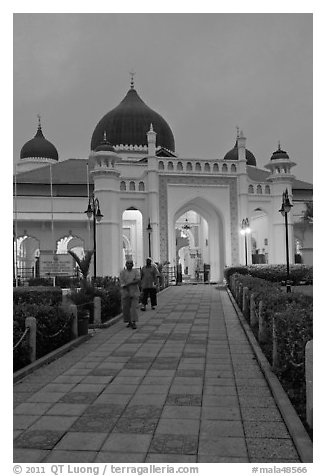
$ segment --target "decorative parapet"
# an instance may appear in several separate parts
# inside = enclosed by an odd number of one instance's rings
[[[159,173],[184,173],[207,174],[236,174],[242,172],[241,168],[242,162],[238,161],[226,161],[218,159],[214,160],[194,159],[181,159],[161,158],[158,158],[158,167]]]

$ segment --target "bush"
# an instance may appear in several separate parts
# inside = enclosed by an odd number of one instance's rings
[[[119,280],[116,278],[107,277],[103,278],[97,278],[95,283],[103,285],[99,288],[87,283],[79,290],[72,290],[68,296],[74,304],[76,304],[79,312],[88,310],[90,314],[90,323],[94,323],[94,308],[93,303],[96,296],[101,297],[101,321],[105,322],[118,315],[121,311],[121,294]]]
[[[25,321],[26,317],[32,316],[36,318],[37,324],[36,357],[37,359],[60,347],[71,340],[71,330],[70,321],[71,317],[59,306],[53,306],[44,304],[26,303],[14,304],[14,346],[25,331]],[[25,340],[14,350],[14,372],[28,363],[28,346]]]
[[[287,278],[287,269],[286,265],[251,265],[247,266],[229,267],[224,270],[224,275],[227,282],[229,284],[231,275],[235,273],[253,276],[254,277],[266,280],[271,282],[275,282],[284,284]],[[313,268],[314,267],[300,264],[290,265],[290,279],[293,285],[308,284],[313,284]]]
[[[56,287],[65,288],[78,287],[80,284],[81,278],[77,277],[63,276],[56,276],[55,281]],[[43,278],[40,277],[36,278],[30,278],[28,281],[29,286],[52,286],[53,284],[53,278]]]
[[[21,303],[30,304],[53,305],[59,305],[62,301],[62,292],[61,288],[57,287],[52,287],[39,286],[35,287],[20,287],[14,288],[13,293],[13,302],[16,304],[23,304]]]

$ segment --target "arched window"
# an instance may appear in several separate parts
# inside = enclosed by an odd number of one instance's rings
[[[143,191],[145,190],[145,186],[143,181],[140,181],[139,184],[138,189],[139,191]]]
[[[204,171],[206,172],[210,172],[210,167],[209,163],[205,163],[204,167]]]
[[[261,185],[257,185],[257,194],[262,194],[262,189]]]
[[[174,169],[173,164],[172,160],[171,162],[170,160],[168,163],[168,170],[173,170]]]
[[[197,171],[201,171],[201,164],[198,162],[196,162],[195,167],[196,172]]]
[[[164,170],[164,162],[163,161],[159,161],[158,168],[160,170]]]
[[[187,162],[186,169],[188,171],[192,171],[192,166],[191,162]]]
[[[233,164],[231,166],[231,172],[236,172],[237,171],[236,166],[237,165]]]
[[[135,191],[135,183],[134,181],[130,181],[129,188],[130,191]]]
[[[224,163],[222,167],[222,172],[228,172],[228,168],[227,164]]]
[[[248,193],[251,194],[255,193],[254,192],[254,188],[253,185],[249,185],[248,189]]]
[[[177,170],[182,171],[183,170],[183,166],[182,162],[178,162],[177,165]]]
[[[213,168],[213,172],[219,172],[219,167],[217,163],[214,163]]]
[[[270,187],[271,186],[267,185],[265,187],[265,194],[270,194]]]
[[[120,190],[122,191],[126,191],[126,185],[125,181],[121,181],[120,186]]]

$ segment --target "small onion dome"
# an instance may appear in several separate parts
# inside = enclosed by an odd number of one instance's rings
[[[278,145],[278,149],[272,154],[271,159],[271,160],[282,159],[289,159],[287,152],[281,149],[280,142]]]
[[[238,142],[237,139],[234,148],[229,151],[224,157],[224,160],[230,160],[235,161],[233,160],[238,160]],[[247,165],[256,166],[256,160],[252,152],[247,149],[245,149],[246,155],[246,161]]]
[[[20,155],[20,159],[35,158],[41,158],[50,159],[58,161],[58,154],[57,150],[53,144],[47,140],[45,138],[42,131],[41,125],[39,120],[38,128],[36,134],[34,138],[25,143],[21,150]]]
[[[97,147],[96,146],[95,152],[115,152],[114,149],[114,148],[111,143],[107,140],[106,136],[106,132],[104,130],[104,134],[103,139]]]
[[[112,145],[117,147],[121,145],[134,146],[147,146],[147,134],[152,122],[154,130],[157,134],[156,139],[156,145],[167,149],[174,152],[175,148],[174,137],[169,125],[162,116],[147,106],[137,93],[132,82],[131,87],[124,98],[119,105],[109,112],[98,122],[93,133],[91,141],[91,150],[94,152],[102,139],[104,131],[106,131]]]

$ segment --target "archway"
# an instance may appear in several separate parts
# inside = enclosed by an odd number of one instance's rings
[[[127,258],[133,260],[135,269],[143,266],[144,261],[143,238],[143,217],[141,212],[138,209],[132,208],[123,211],[122,218],[122,260],[121,267],[123,267]]]
[[[38,239],[31,236],[26,235],[18,237],[14,245],[14,258],[17,277],[24,279],[36,276],[38,273],[38,262],[40,251],[40,244]]]
[[[260,208],[256,208],[251,214],[249,218],[250,226],[250,235],[248,255],[251,256],[251,261],[249,258],[249,263],[256,264],[261,264],[268,263],[269,259],[269,225],[268,216],[266,212]]]
[[[203,281],[217,282],[223,280],[223,270],[225,263],[225,253],[224,224],[222,216],[216,208],[206,200],[200,197],[198,197],[181,206],[175,213],[173,227],[169,243],[169,259],[176,267],[183,259],[183,275],[186,270],[189,281]],[[182,238],[186,238],[187,242],[178,247],[178,233],[182,234]]]

